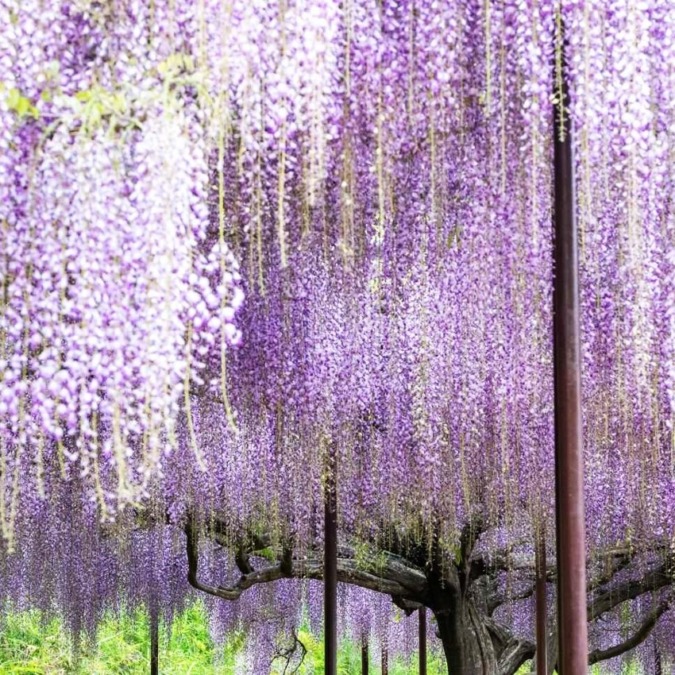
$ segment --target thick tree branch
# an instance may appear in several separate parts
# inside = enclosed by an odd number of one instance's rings
[[[485,625],[492,640],[498,648],[498,650],[503,650],[512,639],[512,635],[504,626],[493,619],[491,618],[485,620]]]
[[[478,539],[485,530],[485,522],[482,515],[475,515],[463,527],[460,537],[459,565],[461,569],[461,579],[465,588],[467,588],[471,581],[479,576],[482,572],[475,568],[471,559],[474,548]]]
[[[589,563],[589,578],[587,591],[593,591],[610,582],[620,572],[647,555],[662,554],[668,550],[666,545],[657,542],[652,548],[637,553],[629,547],[620,547],[609,549],[595,555]],[[486,555],[474,556],[471,561],[473,579],[499,571],[510,572],[518,571],[535,577],[535,556],[533,550],[531,555],[516,555],[510,550],[499,550]],[[556,560],[550,559],[547,565],[547,579],[554,582],[557,575]]]
[[[213,596],[228,600],[237,600],[245,590],[261,583],[266,583],[284,578],[281,564],[268,567],[242,575],[237,583],[232,587],[214,586],[202,583],[198,577],[198,542],[198,531],[191,523],[185,526],[186,538],[186,546],[188,561],[188,582],[196,589]]]
[[[536,571],[534,551],[530,556],[516,555],[512,552],[503,550],[491,554],[488,556],[476,556],[471,559],[471,580],[476,579],[482,576],[492,574],[496,572],[506,572],[510,573],[517,572],[528,575],[530,578],[535,579]],[[550,561],[547,567],[547,579],[551,581],[555,580],[557,571],[555,561]]]
[[[636,580],[628,580],[598,593],[592,598],[587,610],[587,616],[589,622],[626,601],[634,599],[648,592],[654,591],[667,586],[673,584],[670,561],[666,561],[640,579]]]
[[[253,573],[254,569],[250,561],[250,558],[248,553],[243,546],[239,546],[235,554],[235,563],[242,574],[248,574]]]
[[[489,617],[483,621],[493,643],[495,650],[498,655],[498,669],[499,675],[511,675],[517,671],[523,663],[532,658],[535,652],[535,645],[531,642],[527,640],[520,640],[514,637],[504,626]]]
[[[426,580],[423,574],[405,566],[396,560],[391,560],[368,571],[361,568],[353,558],[338,558],[337,565],[337,576],[339,582],[351,584],[408,600],[414,600],[424,594],[426,587]],[[293,578],[323,579],[323,562],[318,559],[294,559],[293,568]]]
[[[607,649],[603,650],[594,650],[589,655],[589,664],[593,664],[619,656],[624,653],[635,648],[645,640],[649,635],[660,617],[670,608],[670,604],[667,600],[657,606],[646,618],[640,625],[634,634],[622,642]]]
[[[244,591],[258,584],[267,583],[285,578],[303,578],[319,580],[323,578],[323,562],[318,558],[294,558],[290,548],[284,548],[278,554],[278,563],[254,571],[248,559],[248,552],[241,550],[237,552],[237,563],[242,575],[234,585],[228,587],[210,585],[199,580],[198,573],[199,554],[198,550],[199,538],[198,531],[190,522],[185,527],[188,564],[188,581],[194,588],[213,596],[228,600],[237,600]],[[407,600],[413,601],[425,593],[427,584],[424,573],[408,565],[399,556],[387,555],[369,569],[364,569],[356,562],[354,551],[345,547],[341,547],[340,554],[347,557],[338,557],[338,581],[355,585]]]
[[[587,585],[587,591],[592,591],[610,582],[615,576],[619,572],[629,566],[634,559],[633,553],[629,550],[623,549],[616,549],[608,552],[599,562],[602,566],[600,573],[595,576],[590,572]]]
[[[517,593],[495,593],[487,598],[487,604],[488,614],[491,616],[497,608],[504,604],[525,599],[532,596],[537,585],[533,584],[532,585]]]
[[[499,675],[511,675],[517,672],[522,665],[534,656],[535,652],[535,645],[531,642],[527,640],[519,640],[513,637],[506,645],[499,657],[498,667],[499,671]]]
[[[410,616],[416,611],[423,607],[421,603],[405,599],[399,596],[392,596],[392,600],[394,604],[405,612],[406,616]]]
[[[273,662],[278,659],[283,659],[285,663],[284,669],[281,675],[291,675],[298,672],[304,661],[307,652],[307,648],[298,636],[296,630],[292,628],[292,642],[290,646],[278,648],[277,652],[272,660]],[[296,662],[294,666],[291,664],[295,660]],[[288,669],[293,668],[292,671]]]
[[[338,581],[390,595],[395,604],[409,613],[423,605],[433,608],[439,593],[457,594],[461,588],[476,587],[481,583],[474,574],[485,569],[475,566],[472,554],[482,527],[482,521],[473,521],[465,526],[460,538],[459,563],[447,563],[439,560],[423,569],[408,557],[417,553],[413,546],[396,538],[388,544],[401,551],[402,556],[379,548],[370,563],[363,564],[362,553],[351,546],[339,546],[337,566]],[[188,581],[195,588],[208,594],[228,600],[237,600],[244,591],[256,585],[287,578],[319,580],[323,578],[323,561],[318,551],[295,555],[291,546],[273,546],[266,538],[246,536],[236,540],[235,562],[242,575],[232,586],[213,585],[200,581],[198,574],[199,552],[199,536],[197,527],[191,521],[184,527],[187,537]],[[534,584],[527,583],[525,588],[511,595],[491,592],[486,588],[483,593],[481,622],[490,635],[498,661],[498,672],[502,675],[509,675],[535,654],[534,645],[528,641],[515,639],[510,632],[489,617],[495,608],[503,603],[527,598],[533,593]],[[588,608],[588,620],[592,621],[626,601],[672,584],[670,560],[665,561],[637,580],[629,580],[596,589]],[[591,664],[620,655],[644,641],[660,617],[670,606],[663,601],[646,618],[631,637],[610,649],[593,651],[588,657]],[[623,552],[613,552],[599,578],[611,584],[617,573],[634,562]],[[262,544],[273,557],[273,562],[260,569],[253,569],[251,558]],[[217,539],[228,534],[221,528],[210,527],[207,535]],[[529,566],[525,563],[521,569],[523,583],[528,580]],[[490,587],[490,572],[480,576]],[[513,573],[513,563],[524,563],[511,558],[509,567]],[[478,594],[472,601],[479,602]]]

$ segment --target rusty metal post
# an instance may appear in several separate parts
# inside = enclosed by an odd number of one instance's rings
[[[150,614],[150,675],[159,675],[159,612],[155,609],[151,609]]]
[[[422,607],[418,610],[419,616],[419,675],[427,675],[427,621],[426,608]]]
[[[548,675],[547,666],[547,598],[546,575],[546,549],[545,538],[543,531],[538,533],[535,547],[536,589],[536,675]]]
[[[581,401],[581,368],[578,254],[574,166],[570,123],[566,110],[568,99],[562,19],[558,12],[556,36],[555,83],[557,104],[554,109],[554,290],[553,295],[555,442],[559,653],[560,675],[585,675],[587,671],[588,649],[586,607],[584,482]]]
[[[369,651],[368,638],[365,632],[362,636],[361,653],[361,671],[362,675],[369,675]]]
[[[656,642],[654,642],[654,675],[663,675],[663,669],[662,660],[661,656],[660,651]]]
[[[336,471],[336,453],[335,446],[331,443],[329,450],[329,462],[324,500],[325,504],[324,540],[324,629],[325,675],[337,675],[337,502],[335,469]]]

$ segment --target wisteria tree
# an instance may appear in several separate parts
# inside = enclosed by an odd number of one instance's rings
[[[543,2],[464,0],[155,0],[0,0],[0,575],[8,608],[28,603],[67,613],[75,632],[92,627],[105,607],[142,601],[170,616],[185,598],[186,584],[225,601],[271,602],[261,584],[322,577],[324,500],[335,496],[339,522],[339,581],[382,593],[405,611],[430,608],[452,674],[513,673],[535,652],[531,626],[535,541],[544,540],[554,561],[551,293],[553,107],[562,105],[574,135],[579,203],[584,405],[591,662],[611,659],[640,646],[644,663],[673,658],[673,542],[675,538],[675,219],[673,212],[675,8],[670,0]],[[561,96],[562,41],[571,95]]]

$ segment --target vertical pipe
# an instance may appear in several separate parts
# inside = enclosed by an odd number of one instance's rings
[[[571,129],[566,111],[567,95],[562,18],[558,9],[557,16],[555,74],[557,104],[554,109],[554,283],[553,301],[555,422],[556,507],[558,586],[559,663],[561,675],[586,675],[588,651],[586,607],[584,482],[581,408],[578,257],[574,174]]]
[[[157,610],[151,608],[150,615],[150,675],[159,675],[159,615]]]
[[[426,608],[422,607],[418,610],[419,614],[419,675],[427,675],[427,623]]]
[[[538,533],[535,550],[536,558],[535,564],[536,568],[536,675],[547,675],[547,598],[546,575],[546,548],[543,530]]]
[[[654,675],[663,675],[663,669],[661,656],[660,651],[655,640],[654,643]]]
[[[389,675],[388,662],[388,649],[386,644],[383,643],[381,653],[381,675]]]
[[[324,498],[325,506],[324,587],[324,636],[325,658],[325,675],[337,675],[337,515],[335,465],[335,446],[331,443],[329,451],[328,471]]]
[[[369,651],[368,638],[366,633],[362,634],[361,655],[361,671],[362,675],[369,675]]]

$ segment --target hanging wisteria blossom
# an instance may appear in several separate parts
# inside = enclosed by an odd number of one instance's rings
[[[49,468],[58,463],[61,475],[84,479],[85,497],[96,496],[103,519],[144,495],[176,442],[176,420],[181,402],[193,383],[201,384],[205,357],[239,338],[231,319],[241,300],[236,263],[226,243],[208,236],[209,149],[204,117],[189,83],[178,78],[179,62],[146,63],[147,53],[133,54],[132,15],[117,27],[121,35],[105,37],[104,10],[95,4],[81,12],[57,2],[39,12],[25,3],[3,4],[3,23],[12,27],[3,37],[2,85],[3,113],[2,285],[4,289],[0,335],[3,376],[0,395],[3,470],[0,503],[4,536],[11,542],[19,495],[33,473],[33,489],[43,494],[51,478]],[[137,61],[135,68],[122,69],[127,60]]]
[[[638,634],[643,663],[672,659],[672,576],[675,533],[675,142],[675,6],[672,1],[370,0],[0,0],[0,478],[1,572],[15,604],[27,601],[29,587],[44,589],[44,600],[91,627],[104,608],[126,597],[170,611],[186,597],[185,581],[173,571],[180,549],[191,586],[237,606],[212,605],[212,626],[227,629],[252,614],[256,602],[295,608],[258,634],[241,672],[265,672],[282,633],[288,638],[316,605],[305,582],[286,581],[273,593],[257,586],[265,581],[321,578],[324,500],[334,485],[339,521],[339,580],[391,596],[404,614],[429,607],[452,673],[514,673],[534,652],[531,618],[535,538],[542,537],[554,552],[554,451],[552,333],[552,167],[555,105],[569,121],[574,145],[579,228],[591,662],[621,656]],[[61,523],[65,537],[87,529],[87,571],[60,546],[64,578],[41,584],[40,553],[55,546],[49,522]],[[346,621],[343,634],[404,654],[387,610]],[[78,591],[98,562],[114,576],[96,601]],[[362,596],[347,597],[343,616],[358,616]],[[569,77],[569,98],[562,96],[562,65]],[[129,544],[149,554],[121,555]]]

